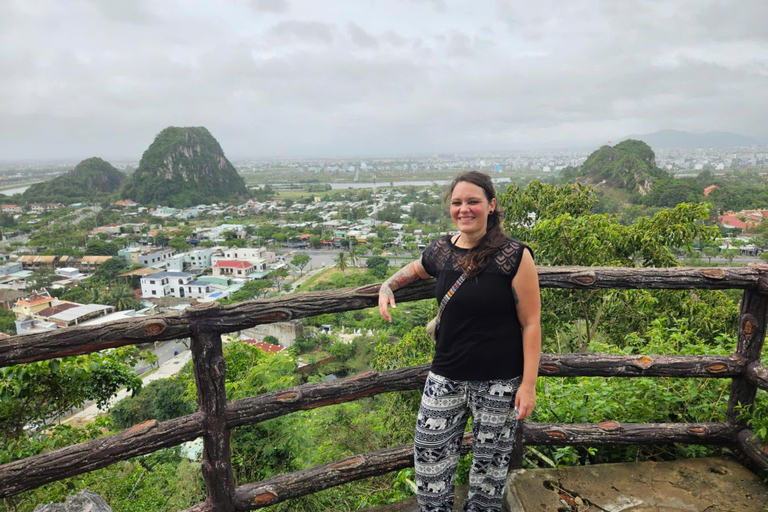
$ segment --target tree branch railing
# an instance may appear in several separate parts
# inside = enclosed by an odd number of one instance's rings
[[[382,372],[368,372],[342,380],[308,384],[226,403],[224,383],[225,369],[220,335],[257,325],[376,306],[379,284],[357,288],[300,294],[223,306],[209,303],[193,305],[185,311],[88,327],[73,327],[46,333],[16,336],[0,344],[0,367],[92,352],[119,346],[190,337],[199,408],[196,413],[164,422],[148,421],[113,435],[0,465],[0,499],[49,483],[202,437],[204,441],[202,468],[207,491],[206,501],[188,510],[199,511],[238,511],[255,509],[356,480],[397,470],[414,464],[411,444],[354,456],[313,468],[234,488],[229,446],[231,429],[299,411],[356,400],[381,393],[422,388],[429,365]],[[743,462],[754,469],[768,469],[768,447],[760,445],[738,414],[737,406],[751,406],[758,388],[768,391],[768,369],[760,362],[768,310],[768,265],[737,268],[676,268],[654,269],[582,267],[543,267],[538,270],[541,287],[575,289],[743,289],[737,348],[730,356],[618,355],[594,354],[542,354],[540,376],[724,378],[733,379],[725,423],[687,423],[637,424],[609,421],[598,424],[525,423],[521,433],[524,445],[607,445],[684,443],[726,445],[734,449]],[[434,281],[424,281],[396,292],[399,302],[434,298]],[[465,450],[471,442],[471,434],[465,435]],[[521,444],[513,460],[520,460]]]

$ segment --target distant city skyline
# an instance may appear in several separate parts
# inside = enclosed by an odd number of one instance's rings
[[[230,159],[442,154],[591,147],[638,133],[672,129],[694,132],[727,131],[768,141],[768,93],[768,1],[742,0],[737,4],[700,0],[602,2],[598,0],[533,2],[422,0],[379,2],[297,0],[101,1],[11,0],[0,3],[0,160],[77,160],[93,156],[119,160],[139,158],[158,132],[168,126],[206,126]]]

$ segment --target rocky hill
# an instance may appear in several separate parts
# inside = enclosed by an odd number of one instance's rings
[[[99,157],[93,157],[82,161],[70,172],[47,181],[30,186],[21,197],[27,202],[59,202],[67,204],[79,202],[92,202],[97,201],[114,192],[118,191],[126,176],[109,163]]]
[[[613,146],[603,146],[591,154],[580,168],[577,177],[582,183],[619,189],[645,194],[649,191],[655,181],[669,179],[669,174],[657,167],[655,161],[655,153],[645,142],[637,140],[627,140]]]
[[[128,179],[121,193],[124,198],[129,198],[146,206],[165,205],[179,207],[223,201],[232,201],[247,195],[245,184],[232,164],[227,160],[220,145],[205,127],[168,127],[160,132],[150,146],[144,153],[137,169]]]

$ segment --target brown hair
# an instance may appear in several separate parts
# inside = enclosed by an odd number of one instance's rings
[[[487,266],[498,251],[506,242],[507,234],[502,230],[501,223],[502,216],[497,200],[497,206],[488,216],[486,233],[480,240],[477,245],[468,252],[461,264],[468,277],[472,277],[478,274]],[[455,186],[461,182],[469,182],[481,188],[489,202],[496,197],[495,189],[489,175],[476,171],[468,171],[456,176],[444,198],[449,202]]]

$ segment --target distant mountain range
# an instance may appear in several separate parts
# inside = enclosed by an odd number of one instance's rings
[[[713,147],[720,148],[729,147],[750,146],[758,144],[764,144],[768,141],[761,139],[730,132],[718,132],[696,133],[674,130],[661,130],[656,132],[647,134],[633,134],[621,139],[622,141],[631,139],[644,141],[653,148],[657,149],[664,148],[700,148]]]

